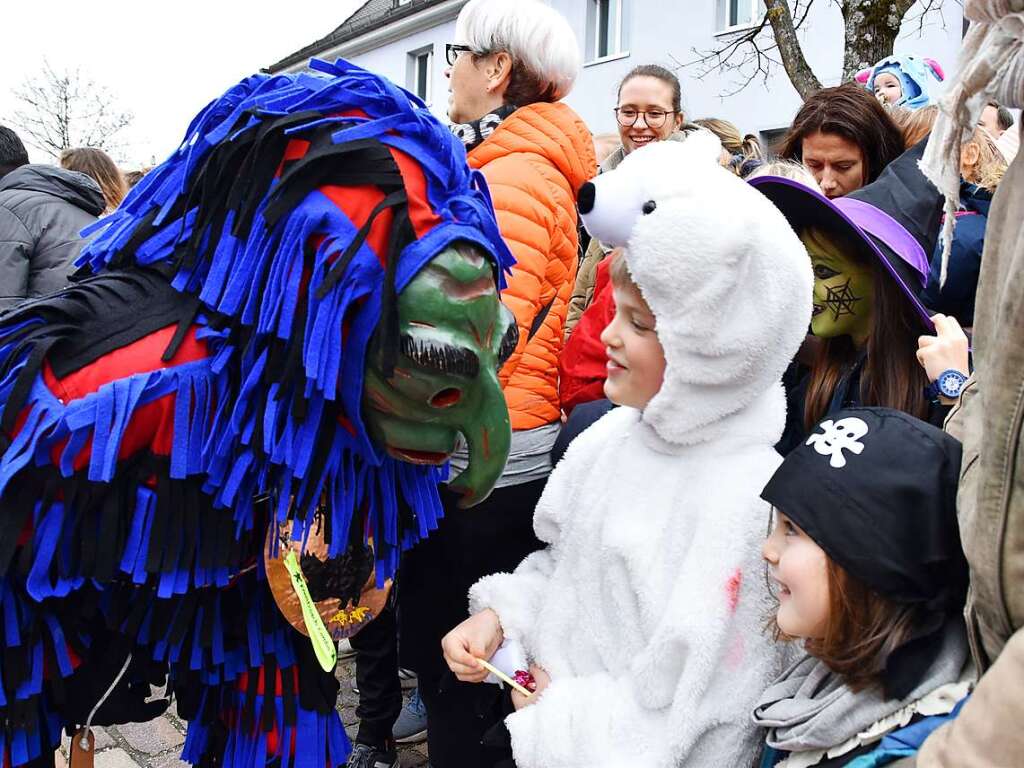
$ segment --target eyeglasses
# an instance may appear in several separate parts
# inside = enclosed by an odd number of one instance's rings
[[[445,52],[447,64],[452,67],[461,52],[472,52],[472,47],[465,45],[447,43]]]
[[[644,116],[645,123],[648,127],[655,128],[659,128],[664,125],[668,115],[674,114],[677,110],[640,110],[630,107],[614,108],[618,124],[624,127],[632,127],[640,116]]]

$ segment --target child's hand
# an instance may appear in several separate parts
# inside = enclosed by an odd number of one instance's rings
[[[442,648],[446,662],[458,679],[465,682],[480,683],[487,677],[488,671],[477,663],[476,658],[489,660],[504,640],[498,615],[492,609],[487,609],[465,620],[447,634],[442,640]]]
[[[955,370],[969,376],[968,339],[955,317],[938,314],[932,317],[936,332],[936,336],[919,336],[917,358],[925,370],[929,382],[937,380],[942,373],[948,370]]]
[[[536,685],[535,689],[532,695],[528,697],[513,689],[511,693],[512,702],[514,707],[517,711],[523,707],[532,704],[537,700],[537,696],[550,684],[550,677],[546,671],[536,665],[531,665],[529,670],[533,677]]]

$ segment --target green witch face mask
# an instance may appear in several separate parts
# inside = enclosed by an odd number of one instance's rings
[[[501,304],[493,276],[491,261],[468,243],[449,247],[429,262],[410,282],[398,297],[400,349],[392,378],[384,377],[380,338],[375,336],[370,345],[363,398],[364,417],[371,437],[393,457],[410,463],[442,464],[454,450],[460,432],[468,443],[469,461],[467,469],[449,483],[450,489],[462,495],[460,506],[469,507],[485,499],[505,467],[510,447],[511,431],[507,407],[496,373],[518,343],[518,330],[511,312]]]
[[[874,300],[874,280],[871,268],[859,262],[851,253],[851,247],[822,230],[811,228],[801,233],[801,239],[808,251],[814,275],[813,310],[811,328],[814,335],[821,338],[832,338],[847,335],[859,346],[865,342],[871,331]]]

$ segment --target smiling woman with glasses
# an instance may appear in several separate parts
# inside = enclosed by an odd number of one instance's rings
[[[616,117],[619,124],[624,127],[633,127],[636,123],[638,119],[642,117],[647,126],[657,129],[662,127],[669,115],[675,114],[674,110],[651,109],[647,110],[638,110],[631,106],[615,108]]]

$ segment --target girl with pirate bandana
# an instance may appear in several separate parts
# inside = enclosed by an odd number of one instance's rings
[[[788,381],[787,429],[777,448],[784,456],[805,438],[811,425],[843,408],[863,405],[895,408],[940,426],[968,372],[966,339],[954,318],[943,318],[937,329],[958,339],[957,352],[937,372],[931,363],[926,371],[917,358],[919,339],[936,332],[936,323],[917,297],[926,284],[941,217],[941,197],[916,167],[925,147],[923,142],[893,161],[874,182],[841,198],[829,199],[812,189],[786,178],[764,176],[749,181],[780,208],[806,247],[815,276],[811,332],[823,341],[809,369]]]
[[[972,673],[962,613],[968,577],[956,519],[956,495],[961,459],[960,442],[938,429],[894,409],[860,408],[840,411],[816,426],[813,434],[786,458],[761,494],[774,508],[774,527],[762,547],[776,604],[773,622],[777,637],[802,642],[805,653],[760,696],[753,717],[767,737],[761,768],[868,768],[914,754],[926,735],[950,718],[969,693]]]

